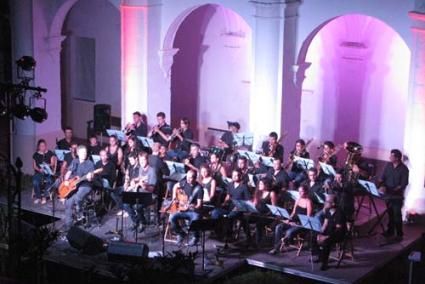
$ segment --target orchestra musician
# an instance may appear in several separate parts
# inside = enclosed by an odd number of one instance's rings
[[[225,132],[221,137],[218,143],[218,144],[224,151],[223,160],[226,160],[227,157],[233,153],[234,147],[234,134],[238,133],[240,129],[240,124],[237,122],[227,121],[228,127],[228,131]]]
[[[298,163],[293,160],[297,157],[298,157],[306,159],[310,159],[310,155],[306,148],[306,144],[304,140],[302,139],[298,139],[295,144],[295,148],[291,151],[289,159],[287,164],[285,168],[288,172],[288,176],[290,181],[293,182],[294,186],[299,186],[306,178],[305,171],[303,167]]]
[[[184,117],[180,119],[180,128],[174,130],[169,138],[169,142],[176,141],[176,145],[175,149],[168,152],[168,156],[172,159],[178,160],[179,161],[183,161],[189,154],[191,143],[186,139],[193,140],[193,131],[189,127],[190,123],[188,118]]]
[[[277,159],[279,159],[283,161],[284,152],[284,148],[278,141],[278,134],[275,132],[271,132],[269,135],[268,141],[264,141],[262,144],[262,151],[263,155]]]
[[[146,137],[148,133],[148,128],[146,123],[144,122],[142,114],[138,111],[134,111],[132,115],[133,115],[133,123],[129,123],[125,126],[124,131],[127,137],[128,136],[137,136]]]
[[[200,166],[200,185],[203,187],[204,191],[204,195],[203,199],[204,205],[209,205],[214,207],[218,204],[219,200],[218,195],[219,197],[219,194],[216,181],[211,174],[211,170],[206,163]]]
[[[310,216],[312,216],[313,212],[313,203],[310,197],[308,189],[306,185],[302,185],[298,187],[299,197],[295,202],[292,212],[289,219],[282,222],[275,227],[274,238],[274,245],[273,249],[268,254],[275,254],[279,251],[283,234],[285,233],[283,240],[283,243],[286,245],[290,244],[295,234],[300,232],[304,229],[298,225],[299,221],[298,215],[300,214]]]
[[[273,162],[273,168],[270,169],[267,173],[267,177],[272,183],[272,190],[279,194],[288,188],[288,182],[289,178],[286,172],[283,168],[282,165],[282,161],[279,159],[275,159]]]
[[[69,230],[72,225],[73,219],[73,207],[75,206],[77,221],[80,221],[84,218],[82,214],[82,208],[81,208],[83,201],[90,192],[92,188],[91,182],[93,179],[94,164],[91,160],[87,159],[87,148],[83,145],[79,145],[77,148],[77,153],[78,157],[72,161],[68,170],[64,177],[64,182],[65,186],[69,186],[69,181],[71,177],[76,177],[76,176],[81,178],[85,176],[88,179],[79,183],[77,191],[72,195],[65,201],[65,230]]]
[[[166,117],[164,112],[158,112],[156,116],[158,124],[152,128],[148,135],[154,142],[158,142],[162,145],[168,147],[169,143],[169,138],[172,132],[172,130],[170,126],[166,123]]]
[[[324,148],[323,149],[322,154],[319,156],[318,161],[326,164],[331,165],[336,171],[337,161],[336,151],[335,144],[331,141],[325,141],[320,147]],[[322,181],[325,187],[329,188],[331,183],[333,179],[334,178],[330,175],[325,174],[320,165],[318,162],[317,167],[319,180]]]
[[[101,146],[98,141],[97,136],[94,134],[89,137],[89,145],[87,145],[88,156],[91,157],[91,155],[99,155],[100,149],[101,151]]]
[[[241,182],[246,185],[248,186],[249,182],[250,182],[249,175],[252,174],[251,171],[250,167],[249,169],[248,159],[244,156],[239,156],[237,160],[236,168],[235,169],[239,171],[241,174]]]
[[[62,150],[66,150],[70,149],[71,145],[73,141],[73,129],[70,127],[68,126],[63,130],[64,134],[64,138],[58,141],[57,142],[57,149]]]
[[[135,136],[130,136],[127,138],[127,142],[125,146],[124,147],[123,154],[123,158],[124,162],[123,163],[124,169],[127,168],[127,167],[129,163],[128,159],[129,155],[133,155],[136,156],[139,154],[140,150],[138,146],[137,139]]]
[[[119,215],[124,214],[123,209],[128,209],[124,211],[130,211],[129,205],[123,205],[122,198],[122,193],[125,191],[132,191],[136,186],[139,180],[139,162],[137,154],[131,154],[127,157],[129,162],[125,172],[124,183],[123,185],[116,188],[111,192],[111,197],[115,203],[117,208],[121,210],[116,214]]]
[[[354,216],[355,208],[354,204],[355,200],[353,190],[353,183],[348,181],[346,178],[345,171],[341,169],[336,172],[334,180],[331,185],[331,191],[335,194],[338,201],[338,207],[342,210],[348,222],[354,222]]]
[[[210,156],[209,168],[210,168],[212,176],[216,181],[218,186],[224,189],[224,180],[227,176],[226,168],[223,166],[217,153],[211,153]]]
[[[385,167],[379,183],[379,191],[383,194],[385,194],[385,200],[389,219],[387,229],[383,235],[386,237],[391,237],[396,235],[396,240],[402,240],[403,236],[402,211],[401,211],[404,201],[404,192],[409,182],[409,170],[402,160],[402,154],[400,150],[396,149],[392,149],[390,155],[389,161]]]
[[[116,177],[116,169],[114,164],[110,161],[109,160],[107,153],[103,148],[99,153],[100,159],[100,160],[96,162],[95,166],[95,169],[102,169],[102,172],[95,178],[94,183],[95,186],[100,187],[104,189],[109,190],[111,189],[115,181]]]
[[[45,172],[42,167],[42,164],[46,164],[51,169],[52,173],[56,173],[56,166],[57,160],[55,155],[52,151],[48,150],[46,141],[44,139],[40,139],[37,143],[37,151],[33,155],[33,164],[34,174],[32,178],[32,182],[34,190],[34,204],[39,204],[37,203],[46,204],[46,194],[49,193],[44,191],[51,186],[53,182],[53,176]],[[44,183],[44,190],[42,193],[42,183]]]
[[[310,168],[307,172],[307,180],[302,184],[306,185],[308,191],[310,195],[310,197],[314,202],[315,204],[319,206],[320,204],[316,195],[318,195],[321,199],[325,200],[325,190],[322,182],[320,181],[319,180],[318,176],[318,172],[316,168]]]
[[[204,157],[200,154],[200,150],[199,145],[193,143],[190,147],[190,156],[184,160],[185,167],[187,172],[190,169],[194,171],[198,172],[200,168],[206,161]]]
[[[109,161],[111,161],[115,166],[118,171],[117,182],[120,186],[122,183],[123,174],[122,169],[124,158],[123,150],[119,144],[119,141],[117,137],[118,136],[112,135],[109,138],[109,144],[105,149],[107,152]]]
[[[186,175],[186,179],[179,182],[174,185],[173,189],[172,200],[177,200],[177,191],[181,189],[188,198],[188,202],[180,212],[174,213],[170,216],[170,220],[171,228],[177,235],[177,245],[181,246],[186,234],[182,229],[180,225],[179,220],[189,220],[190,223],[201,218],[199,212],[202,210],[203,204],[204,191],[202,187],[197,181],[197,171],[189,170]],[[200,232],[195,230],[192,237],[189,241],[188,246],[195,246],[199,242]]]
[[[71,142],[71,145],[69,149],[71,151],[64,155],[64,159],[62,162],[60,172],[60,180],[63,180],[64,177],[67,172],[69,167],[74,159],[78,158],[77,151],[78,144],[75,142]],[[58,182],[60,183],[59,179]]]

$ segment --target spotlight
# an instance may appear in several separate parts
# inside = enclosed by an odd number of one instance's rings
[[[36,123],[41,123],[47,119],[48,115],[45,109],[44,108],[36,107],[30,110],[30,115],[33,121],[38,122]]]
[[[16,62],[18,66],[19,67],[24,70],[26,71],[30,71],[34,69],[35,69],[36,63],[35,59],[33,57],[29,56],[24,56],[17,60]]]
[[[15,116],[16,117],[23,120],[28,116],[30,111],[29,107],[24,104],[17,104],[13,109],[13,113]]]

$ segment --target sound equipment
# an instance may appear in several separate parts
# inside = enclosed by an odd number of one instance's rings
[[[76,226],[73,226],[68,232],[66,237],[70,245],[74,248],[81,251],[82,253],[90,255],[98,254],[105,251],[104,241],[100,238],[89,233],[83,230]]]
[[[98,105],[94,105],[94,119],[93,130],[97,132],[101,132],[107,129],[111,129],[111,105],[107,104],[96,104]]]
[[[137,243],[117,242],[113,242],[109,244],[107,251],[108,260],[112,261],[123,262],[139,262],[144,259],[148,258],[149,249],[147,245],[142,243]]]

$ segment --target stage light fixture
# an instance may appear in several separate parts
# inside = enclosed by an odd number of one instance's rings
[[[31,71],[35,69],[36,63],[35,59],[33,57],[29,56],[24,56],[17,60],[16,62],[18,66],[19,67],[23,70],[27,71]]]
[[[33,121],[39,123],[41,123],[47,119],[48,117],[47,111],[43,108],[37,107],[34,108],[30,110],[30,115]]]
[[[29,115],[30,111],[29,107],[22,103],[21,104],[17,104],[13,109],[13,115],[18,118],[23,120]]]

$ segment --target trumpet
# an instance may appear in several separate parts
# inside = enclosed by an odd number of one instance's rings
[[[122,131],[127,136],[131,135],[134,131],[136,127],[137,126],[133,123],[128,123]]]
[[[178,134],[182,134],[183,133],[183,129],[182,128],[178,128],[177,131],[172,133],[172,135],[170,135],[169,139],[172,140],[176,138]]]

